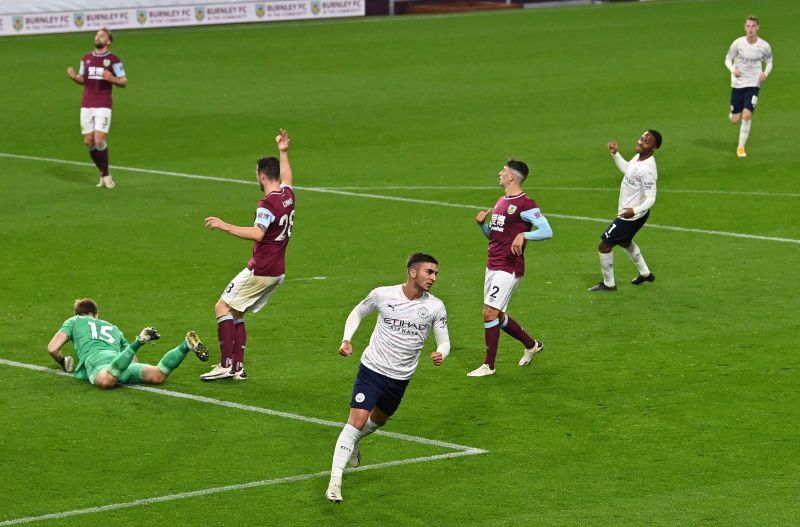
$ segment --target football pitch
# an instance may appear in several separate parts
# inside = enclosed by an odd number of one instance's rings
[[[708,0],[647,2],[459,15],[116,32],[112,49],[124,62],[130,85],[116,90],[109,146],[115,190],[95,189],[97,176],[80,138],[78,115],[81,91],[64,74],[93,45],[90,33],[0,39],[1,84],[0,191],[3,212],[0,316],[0,490],[0,525],[82,526],[309,525],[545,525],[574,526],[797,525],[800,478],[800,360],[799,356],[800,150],[794,144],[800,112],[797,102],[800,3],[789,1]],[[273,138],[280,127],[289,130],[298,209],[287,255],[287,281],[262,312],[248,317],[247,382],[200,383],[209,366],[190,356],[163,385],[102,391],[60,373],[45,348],[78,297],[90,296],[130,340],[146,325],[156,325],[163,339],[142,348],[139,358],[151,364],[195,328],[218,358],[213,307],[223,287],[246,264],[252,244],[203,227],[207,215],[248,226],[260,195],[254,176],[255,159],[276,152]],[[362,443],[363,467],[346,472],[341,506],[324,498],[337,431],[346,419],[358,358],[337,356],[346,315],[373,287],[403,282],[407,255],[427,251],[440,259],[440,276],[432,292],[446,303],[453,351],[440,369],[426,359],[436,345],[430,341],[400,408],[387,427]],[[525,276],[508,312],[546,346],[529,367],[518,367],[521,345],[501,336],[496,376],[474,379],[465,375],[483,361],[482,292],[487,244],[473,217],[501,194],[496,174],[508,158],[524,159],[533,169],[525,187],[552,224],[554,239],[527,245]],[[658,280],[635,288],[627,283],[637,272],[624,251],[615,250],[618,292],[598,295],[585,291],[599,280],[598,237],[616,212],[620,177],[605,143],[615,138],[627,159],[646,127],[661,131],[658,199],[637,241]],[[756,14],[775,55],[774,71],[762,89],[744,160],[735,156],[738,129],[727,121],[730,87],[723,57],[749,14]],[[353,343],[359,353],[366,346],[375,318],[364,319]]]

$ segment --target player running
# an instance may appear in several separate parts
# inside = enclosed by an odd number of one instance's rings
[[[617,290],[613,268],[614,258],[612,250],[615,245],[620,245],[627,251],[631,259],[637,267],[639,275],[630,282],[634,285],[655,281],[655,276],[649,269],[638,246],[632,239],[645,224],[649,216],[649,211],[656,201],[657,183],[658,176],[654,152],[662,145],[662,136],[658,131],[650,129],[643,133],[637,144],[636,155],[628,162],[619,154],[616,140],[609,142],[608,147],[618,168],[624,175],[621,184],[618,206],[618,216],[601,236],[598,248],[603,280],[588,290],[594,292],[608,292]]]
[[[179,345],[165,354],[156,366],[134,362],[135,353],[143,344],[161,338],[155,328],[146,327],[131,344],[127,341],[117,326],[109,322],[98,318],[98,308],[96,302],[88,298],[75,301],[74,308],[75,316],[66,320],[52,338],[48,346],[48,351],[52,358],[67,372],[74,372],[75,379],[86,380],[99,388],[108,389],[124,383],[162,384],[171,373],[183,362],[189,351],[193,351],[202,362],[208,360],[208,350],[194,331],[188,332],[184,341]],[[61,348],[71,340],[79,362],[75,369],[73,357],[63,355]]]
[[[96,187],[114,188],[115,184],[109,172],[109,152],[106,140],[110,129],[112,110],[112,86],[127,87],[127,78],[121,59],[108,50],[113,40],[112,32],[107,27],[96,32],[94,39],[95,50],[83,56],[78,73],[71,67],[67,68],[67,75],[76,83],[84,86],[80,117],[81,132],[84,137],[84,142],[94,163],[100,171],[100,179]]]
[[[522,186],[530,171],[524,162],[510,159],[499,173],[499,182],[506,194],[498,199],[493,209],[481,211],[476,215],[476,221],[489,241],[488,258],[485,274],[483,315],[485,334],[486,354],[484,364],[467,374],[472,377],[480,377],[494,374],[496,357],[501,329],[524,345],[525,350],[518,364],[524,366],[530,363],[534,355],[543,349],[543,343],[530,337],[521,326],[505,312],[512,295],[519,285],[525,270],[524,252],[527,241],[539,241],[552,238],[553,232],[537,203],[523,192]]]
[[[737,157],[742,158],[747,156],[745,147],[750,131],[752,118],[758,99],[761,84],[765,81],[772,70],[773,64],[772,53],[770,45],[758,36],[759,27],[758,18],[754,16],[747,16],[745,23],[745,36],[735,39],[730,47],[725,59],[725,66],[731,73],[731,109],[729,117],[730,121],[735,124],[741,120]],[[762,72],[762,64],[766,65]]]
[[[256,313],[267,305],[269,298],[283,283],[285,275],[285,253],[292,233],[295,211],[295,197],[292,187],[293,178],[288,156],[290,138],[284,129],[276,138],[280,159],[270,156],[259,159],[257,163],[256,177],[264,196],[257,205],[253,226],[242,227],[229,224],[216,217],[208,217],[205,221],[207,227],[224,231],[243,239],[253,241],[253,254],[246,267],[227,285],[215,306],[221,354],[220,362],[208,373],[201,375],[201,380],[208,381],[230,378],[244,381],[247,377],[244,367],[246,336],[244,313],[249,312]]]
[[[397,409],[413,374],[418,366],[420,353],[432,328],[438,348],[430,355],[434,365],[440,366],[449,353],[450,349],[446,310],[443,302],[429,293],[438,276],[438,261],[428,254],[414,253],[407,260],[407,280],[404,284],[376,288],[352,310],[346,321],[342,343],[338,353],[348,358],[353,352],[351,339],[363,318],[378,310],[378,317],[368,345],[363,354],[352,392],[349,417],[335,445],[330,480],[325,496],[332,502],[342,502],[342,475],[348,460],[353,467],[360,465],[359,441],[384,425]]]

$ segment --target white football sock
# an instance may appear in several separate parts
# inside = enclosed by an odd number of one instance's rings
[[[361,436],[361,432],[356,428],[346,423],[339,436],[334,450],[331,473],[331,483],[336,483],[340,484],[343,472],[356,444]]]
[[[381,427],[369,418],[366,424],[360,433],[359,442],[365,437],[369,435]]]
[[[740,148],[744,148],[746,144],[749,134],[751,126],[751,120],[742,120],[741,127],[740,125],[739,141],[738,145]]]
[[[641,253],[640,249],[636,243],[632,242],[629,246],[625,248],[634,264],[637,266],[638,271],[640,275],[645,277],[650,275],[650,271]]]
[[[612,252],[607,253],[599,253],[601,270],[604,284],[609,287],[614,287],[615,285],[614,271],[613,267],[614,257]]]

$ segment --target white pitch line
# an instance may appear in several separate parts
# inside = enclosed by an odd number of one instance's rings
[[[210,488],[107,505],[0,521],[0,527],[30,523],[47,520],[135,507],[232,491],[294,482],[323,477],[330,475],[330,471],[319,472]],[[482,449],[393,432],[375,431],[376,434],[401,440],[456,450],[449,453],[390,461],[345,469],[347,473],[380,469],[398,466],[483,454],[488,452]],[[342,423],[254,406],[146,386],[136,385],[125,385],[127,388],[209,404],[253,412],[331,427],[342,428]],[[46,373],[70,377],[71,374],[52,368],[0,358],[0,364]]]
[[[323,189],[338,190],[351,190],[355,191],[364,190],[436,190],[459,191],[484,190],[496,191],[498,186],[438,186],[434,185],[422,186],[332,186],[318,187]],[[769,197],[783,197],[800,198],[800,193],[763,192],[759,191],[738,191],[691,189],[665,189],[661,188],[658,193],[682,193],[697,194],[754,196]],[[619,192],[619,187],[577,187],[543,186],[530,185],[525,187],[532,190],[553,191],[588,192]]]
[[[47,514],[0,521],[0,527],[24,524],[54,519],[60,519],[75,516],[117,510],[209,495],[232,491],[242,490],[295,482],[324,477],[330,475],[330,471],[319,472],[266,480],[262,480],[211,488],[141,499],[132,501]],[[436,461],[480,454],[485,452],[478,449],[469,449],[469,450],[444,454],[404,459],[361,466],[357,468],[349,468],[344,471],[348,473],[388,468],[398,466]]]
[[[467,190],[496,190],[496,187],[488,186],[355,186],[295,187],[299,189],[314,191],[342,191],[349,190],[353,191],[374,190],[446,190],[450,191]],[[765,192],[759,191],[739,191],[688,189],[659,189],[660,193],[686,193],[720,195],[732,195],[774,197],[787,197],[796,198],[800,197],[800,193]],[[117,166],[111,165],[111,169],[126,171],[222,182],[245,184],[255,184],[254,181],[200,175],[176,172]],[[94,167],[94,163],[6,153],[0,153],[0,157],[25,160],[40,161],[81,166]],[[619,187],[569,187],[547,186],[531,186],[527,188],[538,190],[587,192],[599,191],[604,192],[619,192]]]
[[[251,405],[244,404],[187,393],[140,385],[124,385],[124,387],[156,394],[240,410],[278,417],[335,428],[343,428],[343,423]],[[475,451],[486,452],[476,448],[422,437],[378,430],[374,434],[390,437],[410,442],[418,443],[461,451]],[[69,374],[57,369],[0,358],[0,364],[46,373],[70,376]]]
[[[402,202],[477,210],[482,209],[486,205],[471,205],[419,199],[368,193],[347,191],[318,187],[305,187],[294,185],[295,189],[305,191]],[[732,232],[654,224],[648,223],[645,228],[704,234],[746,239],[796,244],[800,244],[800,239],[766,236]],[[185,173],[117,166],[110,166],[114,170],[179,177],[193,179],[241,184],[256,185],[254,181],[198,175]],[[95,166],[91,163],[4,153],[0,153],[1,157],[85,166]],[[548,213],[547,216],[557,218],[610,224],[610,219],[571,215]]]

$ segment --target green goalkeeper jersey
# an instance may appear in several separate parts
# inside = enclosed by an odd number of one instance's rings
[[[69,336],[79,361],[75,371],[75,376],[79,378],[85,377],[84,364],[88,357],[99,354],[119,353],[128,346],[128,342],[118,327],[110,322],[88,316],[77,315],[65,320],[59,331]]]

